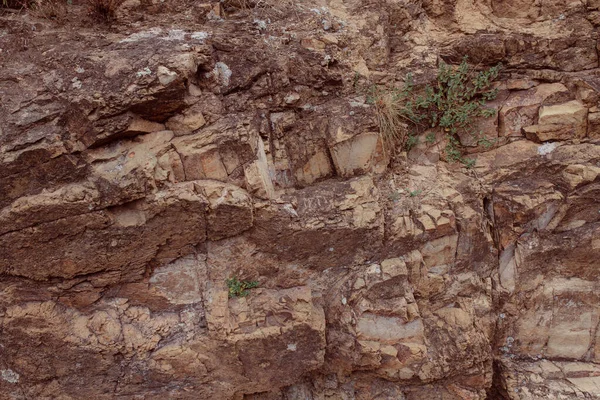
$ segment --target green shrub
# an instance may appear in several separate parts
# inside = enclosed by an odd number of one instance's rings
[[[452,66],[441,61],[438,71],[436,83],[425,87],[422,93],[415,94],[412,76],[408,75],[402,90],[391,90],[381,91],[375,88],[369,99],[375,106],[384,148],[389,150],[398,146],[409,150],[417,143],[415,139],[417,133],[429,128],[439,128],[447,135],[448,141],[445,151],[447,160],[461,162],[469,167],[473,165],[473,161],[463,158],[457,138],[458,133],[466,132],[479,138],[474,126],[474,121],[480,117],[492,117],[496,110],[486,108],[485,103],[497,97],[497,89],[492,88],[493,81],[497,78],[501,68],[501,64],[482,71],[476,72],[468,65],[466,56],[459,66]],[[433,143],[435,136],[427,136],[427,143]]]
[[[426,143],[430,144],[434,144],[436,140],[436,137],[434,133],[431,132],[426,135]]]
[[[238,278],[234,276],[226,281],[228,288],[229,296],[230,298],[239,297],[246,297],[249,293],[249,289],[258,287],[259,283],[258,281],[242,281],[238,280]]]

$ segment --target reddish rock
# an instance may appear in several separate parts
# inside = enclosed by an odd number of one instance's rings
[[[87,8],[74,2],[59,17],[41,1],[24,10],[0,12],[0,327],[0,397],[10,399],[213,399],[217,400],[362,399],[452,400],[598,398],[599,306],[597,265],[600,257],[600,158],[597,65],[598,1],[490,1],[318,2],[230,1],[197,4],[128,0],[118,6],[109,28],[89,18]],[[401,82],[412,72],[415,101],[426,83],[434,84],[439,60],[458,65],[464,56],[480,70],[502,61],[497,99],[484,105],[498,110],[498,116],[473,122],[471,129],[494,144],[486,148],[467,132],[458,132],[459,150],[476,161],[472,168],[446,161],[447,134],[426,126],[410,127],[420,141],[411,149],[383,149],[370,86],[374,84],[402,105]]]

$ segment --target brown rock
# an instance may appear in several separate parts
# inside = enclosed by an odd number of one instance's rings
[[[171,117],[166,123],[166,127],[171,130],[177,135],[189,134],[205,125],[206,121],[199,107],[193,106],[191,108],[185,111],[181,114]]]
[[[228,237],[237,235],[252,227],[253,223],[253,208],[250,196],[241,188],[215,181],[195,181],[194,184],[197,192],[202,194],[208,201],[209,205],[209,211],[207,217],[207,236],[209,240],[219,240]]]
[[[296,171],[296,179],[306,185],[313,183],[323,178],[330,177],[333,173],[333,169],[329,158],[325,151],[320,151],[312,156],[308,161],[303,168]],[[334,154],[338,155],[339,152]]]
[[[539,106],[547,99],[563,95],[568,95],[568,90],[564,85],[558,83],[554,84],[543,84],[528,90],[515,92],[511,94],[504,105],[499,112],[499,136],[520,136],[523,128],[533,125],[537,122]]]
[[[26,277],[37,280],[46,280],[53,277],[68,278],[94,273],[120,271],[122,280],[140,278],[149,262],[164,262],[174,258],[188,247],[205,241],[206,223],[206,200],[194,193],[191,185],[183,185],[166,192],[158,194],[147,200],[114,207],[104,210],[75,215],[8,233],[0,237],[0,251],[4,256],[0,262],[0,270],[9,275]],[[183,209],[194,210],[194,217],[188,218],[180,214]],[[34,254],[30,250],[33,246],[37,249]],[[167,241],[169,246],[158,246]],[[170,225],[174,229],[164,229]]]
[[[596,138],[600,137],[600,115],[599,111],[594,113],[590,112],[588,115],[588,136],[591,138]]]
[[[539,124],[525,128],[526,135],[539,141],[558,140],[564,140],[574,138],[582,138],[586,136],[587,130],[587,118],[588,110],[580,101],[572,101],[567,103],[550,106],[544,106],[540,108],[538,123]]]
[[[320,40],[312,38],[304,38],[306,39],[302,39],[301,43],[304,48],[311,50],[317,50],[321,51],[325,49],[325,43]]]
[[[129,125],[124,133],[128,136],[132,136],[138,134],[142,134],[156,132],[165,130],[165,126],[162,124],[141,119],[134,119]]]
[[[381,145],[379,135],[375,133],[366,133],[338,143],[330,148],[332,158],[338,175],[345,177],[350,177],[364,173],[375,167],[378,161],[381,162],[382,158],[381,151]]]
[[[498,0],[492,1],[492,7],[496,16],[507,18],[529,18],[533,19],[538,16],[539,10],[535,5],[535,0],[529,0],[524,1],[512,0],[506,1]]]
[[[0,13],[0,93],[0,391],[2,399],[100,399],[109,398],[251,400],[314,399],[367,399],[448,400],[597,398],[600,347],[597,261],[600,257],[598,103],[597,1],[427,0],[420,2],[329,2],[325,5],[235,0],[204,4],[125,0],[107,32],[92,27],[81,6],[68,7],[68,23],[38,18],[38,7]],[[485,105],[498,110],[497,118],[474,122],[475,132],[496,143],[492,148],[477,146],[476,137],[458,134],[466,157],[477,157],[474,169],[444,161],[445,132],[389,159],[383,150],[369,85],[376,84],[398,96],[403,77],[412,72],[417,94],[426,83],[434,84],[439,59],[457,65],[465,56],[480,69],[502,61],[498,97]],[[236,296],[233,279],[254,287]]]

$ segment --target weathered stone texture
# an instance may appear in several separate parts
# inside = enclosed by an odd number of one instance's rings
[[[264,1],[122,2],[110,27],[90,21],[82,4],[69,5],[64,21],[42,19],[34,10],[0,14],[0,387],[0,399],[176,399],[257,400],[362,399],[447,400],[600,399],[600,308],[598,268],[600,257],[600,86],[598,75],[598,1],[467,0],[284,2]],[[503,62],[493,116],[476,120],[471,128],[480,136],[461,131],[456,138],[475,161],[472,169],[445,161],[446,133],[428,126],[410,151],[383,148],[370,86],[399,87],[407,72],[413,73],[417,90],[434,81],[439,59],[456,64],[465,56],[480,68]],[[259,282],[244,296],[230,296],[228,279]]]

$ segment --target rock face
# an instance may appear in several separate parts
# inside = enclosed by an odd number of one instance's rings
[[[0,399],[237,399],[258,400],[353,399],[459,400],[600,399],[600,103],[598,52],[599,1],[436,0],[412,1],[304,1],[122,2],[110,27],[87,21],[85,6],[71,4],[63,21],[42,20],[38,11],[0,14]],[[484,67],[503,62],[493,117],[476,122],[488,146],[468,135],[458,137],[476,163],[472,169],[443,161],[444,135],[430,130],[433,143],[422,137],[408,153],[385,151],[368,91],[371,84],[398,86],[405,73],[413,72],[417,86],[433,81],[439,58],[453,64],[464,57]],[[256,287],[232,296],[231,279],[258,283]]]

